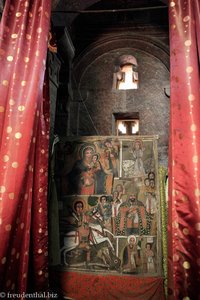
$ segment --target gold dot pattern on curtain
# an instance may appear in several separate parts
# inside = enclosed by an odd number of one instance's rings
[[[199,60],[200,28],[200,5],[199,0],[175,0],[169,2],[170,32],[171,88],[171,119],[169,156],[169,221],[168,225],[169,261],[168,280],[169,284],[168,295],[168,299],[177,299],[191,300],[200,298],[200,271],[199,267],[200,251],[200,208],[199,204],[200,200],[200,167],[199,163],[200,151],[200,117]]]
[[[43,87],[50,17],[51,1],[45,0],[26,0],[12,0],[6,1],[0,27],[0,141],[1,146],[0,151],[0,234],[1,238],[0,253],[0,291],[26,292],[30,245],[30,237],[33,244],[34,254],[33,252],[35,281],[39,291],[47,287],[48,282],[47,277],[48,262],[46,254],[47,250],[47,217],[46,212],[47,176],[38,176],[40,168],[44,170],[45,175],[48,171],[47,163],[49,155],[40,153],[40,147],[48,150],[48,127],[49,117],[45,113],[43,97]],[[35,244],[44,251],[40,252],[35,250]],[[42,187],[42,192],[38,193]],[[31,228],[33,223],[35,227]],[[45,134],[41,134],[42,130]]]

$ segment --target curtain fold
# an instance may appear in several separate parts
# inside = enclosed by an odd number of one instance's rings
[[[194,300],[200,298],[199,270],[200,264],[200,152],[200,112],[199,57],[198,48],[200,36],[199,37],[200,27],[199,0],[175,0],[169,2],[170,36],[170,57],[171,71],[170,75],[171,89],[170,143],[169,154],[169,242],[169,268],[168,272],[169,276],[168,280],[169,284],[168,295],[168,299],[188,299]]]
[[[38,245],[34,249],[35,273],[37,286],[42,290],[47,288],[47,252],[43,250],[47,247],[47,217],[46,202],[48,151],[48,117],[43,110],[43,87],[46,58],[51,2],[47,0],[6,0],[0,27],[0,142],[0,232],[1,239],[0,250],[0,291],[11,291],[21,293],[26,291],[27,284],[30,238]],[[44,147],[45,153],[41,152]],[[32,237],[32,227],[34,228]]]
[[[37,291],[43,291],[48,288],[48,208],[47,204],[48,184],[48,168],[49,146],[49,132],[50,128],[49,123],[50,114],[49,99],[49,86],[48,69],[46,69],[43,91],[43,100],[40,106],[40,112],[38,109],[38,125],[36,134],[35,145],[36,149],[34,159],[34,172],[33,193],[32,216],[31,229],[32,229],[31,233],[33,257],[32,257],[34,280],[34,289]]]

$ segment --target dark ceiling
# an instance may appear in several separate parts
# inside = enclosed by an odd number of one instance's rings
[[[52,22],[58,37],[62,35],[64,27],[67,27],[76,50],[76,55],[82,51],[99,37],[103,34],[107,34],[114,31],[121,31],[133,29],[137,31],[137,27],[148,26],[168,27],[168,13],[167,0],[100,0],[102,1],[94,0],[54,0],[54,6],[52,12]]]
[[[169,0],[111,0],[100,0],[102,1],[96,0],[66,0],[68,1],[60,0],[54,0],[53,2],[52,19],[55,26],[68,26],[70,27],[72,23],[77,16],[76,11],[81,12],[95,10],[109,10],[130,9],[136,8],[153,7],[166,6],[168,1]],[[111,13],[100,12],[102,13],[93,13],[94,18],[95,17],[100,14],[104,15],[105,18],[107,18],[106,14],[107,15],[111,16]]]

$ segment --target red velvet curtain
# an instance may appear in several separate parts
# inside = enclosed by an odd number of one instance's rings
[[[0,247],[0,291],[6,291],[22,293],[26,291],[27,286],[30,240],[33,257],[34,267],[33,272],[37,291],[43,291],[47,289],[48,281],[47,220],[47,177],[48,155],[48,135],[49,119],[48,104],[46,105],[43,96],[43,87],[49,25],[51,0],[7,0],[5,6],[0,29],[0,174],[0,236],[1,240]]]
[[[169,261],[169,299],[179,299],[190,300],[200,299],[200,90],[199,69],[200,63],[199,59],[200,41],[200,0],[174,0],[169,2],[170,32],[171,90],[171,114],[169,172]]]

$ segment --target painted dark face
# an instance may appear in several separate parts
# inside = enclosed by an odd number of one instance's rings
[[[84,151],[83,156],[84,158],[91,159],[93,154],[94,154],[92,149],[90,148],[86,148]]]
[[[106,204],[107,200],[105,196],[101,197],[100,201],[102,204],[102,205]]]
[[[78,215],[80,215],[83,211],[83,203],[81,202],[77,202],[75,205],[75,210]]]
[[[116,198],[114,199],[118,198],[118,192],[116,190],[113,194],[113,198]]]
[[[117,185],[116,187],[116,191],[119,192],[121,192],[123,189],[121,185]]]
[[[148,177],[150,178],[148,179],[154,179],[155,177],[154,173],[152,172],[150,172]]]
[[[132,245],[136,244],[135,243],[135,240],[132,236],[129,240],[129,244]]]
[[[155,187],[155,183],[154,180],[150,180],[150,185],[153,189]]]
[[[131,203],[135,202],[136,198],[135,195],[130,195],[129,200]]]
[[[107,148],[111,148],[112,146],[111,142],[107,141],[106,143],[105,141],[105,145]]]
[[[152,249],[151,248],[150,244],[146,244],[146,249],[148,250]]]
[[[135,149],[138,150],[140,149],[140,145],[137,141],[135,144]]]
[[[111,152],[107,149],[106,151],[105,149],[105,156],[108,157],[109,157],[110,153]]]

